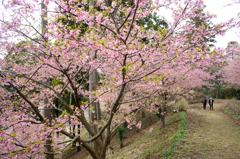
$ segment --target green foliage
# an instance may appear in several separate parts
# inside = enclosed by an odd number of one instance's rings
[[[150,32],[154,30],[155,31],[161,31],[163,35],[165,32],[166,34],[166,29],[168,29],[168,25],[165,21],[163,17],[159,17],[156,12],[152,12],[154,13],[150,13],[149,16],[146,17],[141,19],[138,21],[138,25],[144,30],[145,30],[147,35],[147,32]],[[140,40],[144,43],[147,44],[151,41],[154,41],[154,38],[150,39],[146,39],[148,38],[146,37]]]
[[[185,138],[187,133],[186,126],[187,125],[186,120],[186,114],[185,112],[181,112],[180,121],[179,129],[178,130],[172,138],[170,142],[170,147],[169,145],[168,151],[167,149],[164,153],[164,157],[165,156],[169,158],[171,158],[171,156],[175,154],[174,149],[175,149],[179,146],[181,141]]]
[[[239,100],[240,100],[240,89],[230,88],[226,88],[228,89],[221,89],[219,93],[219,98],[224,99],[228,99],[235,98]]]
[[[120,142],[120,148],[123,148],[123,142],[125,130],[124,126],[119,126],[119,128],[118,126],[116,130],[117,134],[117,138],[119,138]]]
[[[159,112],[155,114],[157,115],[156,116],[160,119],[161,115]]]
[[[213,26],[214,26],[210,18],[206,19],[204,16],[209,13],[207,13],[203,10],[197,10],[196,9],[195,14],[199,16],[196,16],[189,21],[187,22],[192,25],[196,28],[203,27],[207,30],[210,29],[210,30],[214,28]],[[204,41],[206,41],[210,42],[209,45],[209,46],[213,46],[213,43],[216,43],[215,37],[214,35],[210,35],[212,36],[209,40],[209,35],[207,36],[203,36]],[[191,43],[192,39],[196,37],[193,37],[193,35],[196,31],[195,32],[193,28],[192,30],[192,33],[185,34],[187,35],[185,36],[189,39],[189,43]],[[204,7],[206,7],[205,4]]]
[[[218,97],[220,99],[228,99],[237,98],[235,99],[240,100],[240,89],[232,88],[223,88],[227,86],[226,85],[224,85],[220,87]],[[215,97],[216,97],[218,89],[218,86],[215,86],[215,89],[213,89],[207,88],[203,89],[203,93],[207,95],[209,98],[210,96],[214,98]]]
[[[74,17],[73,19],[71,14],[67,15],[57,18],[56,19],[57,22],[60,23],[65,26],[67,31],[74,30],[72,29],[76,29],[80,30],[79,37],[84,35],[88,30],[89,29],[88,24],[87,24],[83,22],[76,22]],[[86,11],[89,11],[89,6],[88,2],[86,5],[79,5],[79,3],[78,2],[75,2],[75,4],[71,4],[75,6],[73,7],[81,8]],[[95,7],[94,10],[97,11],[103,11],[99,8],[101,7]],[[113,2],[110,0],[108,0],[108,3],[110,4]]]
[[[84,35],[85,31],[86,33],[88,29],[88,25],[82,22],[75,23],[77,22],[73,20],[68,20],[72,17],[70,16],[65,16],[67,17],[62,16],[62,17],[56,19],[57,21],[58,22],[65,26],[67,27],[65,28],[69,31],[70,30],[76,29],[80,30],[79,36],[80,36]]]
[[[143,27],[147,30],[149,31],[154,30],[156,31],[161,30],[168,28],[168,24],[165,22],[164,18],[160,18],[157,14],[156,12],[152,12],[154,13],[150,13],[149,16],[144,18],[139,21],[139,25]]]

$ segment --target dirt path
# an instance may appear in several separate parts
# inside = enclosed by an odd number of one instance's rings
[[[210,111],[209,105],[207,105],[207,109],[203,110],[201,103],[191,105],[191,109],[187,113],[188,128],[189,132],[186,139],[180,149],[178,149],[177,155],[174,157],[179,158],[205,158],[215,158],[220,159],[220,158],[224,159],[228,158],[233,159],[240,159],[240,124],[234,119],[227,115],[222,112],[222,108],[227,105],[227,100],[215,100],[213,108],[213,111]]]

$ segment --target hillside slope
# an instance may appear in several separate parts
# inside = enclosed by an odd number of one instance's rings
[[[183,139],[181,139],[174,149],[169,154],[169,149],[171,146],[173,137],[179,129],[180,120],[179,119],[181,114],[178,113],[167,116],[166,121],[166,127],[162,129],[159,128],[159,122],[155,115],[148,114],[144,120],[143,129],[139,130],[137,129],[127,130],[124,136],[126,137],[123,142],[124,147],[120,149],[119,139],[116,136],[112,139],[111,144],[114,154],[108,152],[107,159],[141,159],[178,158],[195,158],[200,159],[225,158],[236,159],[240,158],[240,122],[223,112],[222,108],[227,105],[227,100],[221,100],[217,99],[214,103],[214,110],[210,111],[209,105],[206,110],[202,110],[202,104],[200,103],[190,105],[190,109],[186,113],[186,119],[187,125],[186,129],[188,132]],[[86,151],[82,151],[77,154],[67,157],[70,159],[87,159],[89,156]],[[151,128],[154,131],[149,132]]]

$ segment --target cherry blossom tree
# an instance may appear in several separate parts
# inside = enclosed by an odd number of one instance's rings
[[[203,19],[212,19],[214,15],[197,13],[196,9],[203,9],[203,0],[175,0],[156,0],[154,4],[147,0],[140,0],[128,1],[124,4],[118,1],[97,0],[94,5],[102,10],[85,10],[83,6],[89,5],[87,1],[67,0],[49,0],[41,1],[5,0],[4,5],[5,15],[1,19],[0,38],[1,36],[0,46],[2,54],[5,54],[5,58],[0,60],[0,99],[1,113],[0,156],[19,158],[36,157],[41,158],[45,154],[51,155],[60,153],[69,145],[73,143],[88,150],[92,157],[97,159],[106,157],[106,151],[110,141],[110,135],[120,123],[127,121],[129,129],[133,124],[140,128],[141,124],[133,120],[137,112],[144,108],[158,113],[160,104],[167,101],[159,97],[159,93],[165,97],[182,92],[187,95],[192,92],[184,90],[183,81],[187,87],[187,80],[197,73],[191,72],[198,68],[203,69],[212,64],[208,61],[222,58],[218,52],[208,52],[208,40],[218,34],[224,34],[225,30],[237,25],[233,20],[215,26],[209,30],[203,26],[196,27],[187,21],[197,16]],[[150,12],[159,11],[165,7],[173,11],[172,20],[165,20],[169,28],[149,32],[139,25],[139,20],[148,16]],[[97,102],[105,103],[102,109],[106,113],[101,120],[87,120],[84,110],[89,108],[94,116],[96,110],[91,105]],[[90,91],[84,89],[88,82],[87,78],[95,73],[100,69],[103,75],[95,89]],[[78,23],[86,24],[86,32],[81,35],[81,28],[75,27],[69,27],[57,21],[60,17],[65,17]],[[80,129],[88,132],[92,137],[85,139],[83,134],[74,135],[67,131],[69,120],[72,125],[80,125]],[[60,111],[61,115],[53,120],[45,117],[41,114],[41,108]],[[75,105],[69,105],[64,99],[64,91],[72,92],[75,101]],[[48,17],[43,17],[49,23],[42,32],[38,31],[43,27],[39,24],[40,14],[44,15],[48,11]],[[54,101],[56,97],[66,110],[61,109],[55,106]],[[87,97],[89,102],[80,102],[79,96]],[[43,3],[47,5],[45,9],[38,8]],[[143,38],[149,39],[149,43],[142,43]],[[63,134],[58,138],[54,137],[57,132]],[[59,81],[58,85],[51,84],[53,80]],[[92,146],[88,143],[94,141],[97,146]],[[43,147],[51,145],[51,151]],[[52,138],[52,143],[44,144]],[[191,40],[186,36],[191,33]],[[51,83],[46,84],[49,79]],[[161,113],[165,114],[164,109]]]
[[[235,88],[239,88],[240,84],[238,79],[239,75],[239,69],[238,69],[240,65],[239,64],[240,47],[238,43],[239,42],[234,41],[230,41],[227,46],[226,51],[225,51],[228,56],[228,57],[225,61],[225,65],[219,68],[218,69],[218,74],[220,78],[218,80],[220,83],[221,84],[225,83],[227,85],[224,87],[228,88],[231,87]]]
[[[235,59],[228,62],[230,63],[225,67],[224,67],[223,71],[225,72],[223,74],[224,82],[226,82],[233,85],[231,86],[235,86],[234,87],[239,89],[240,84],[239,79],[240,72],[239,69],[240,63],[240,59],[238,58]]]

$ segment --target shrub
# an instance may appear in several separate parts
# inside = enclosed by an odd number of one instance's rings
[[[179,111],[185,111],[190,108],[189,107],[189,106],[187,102],[185,101],[179,100],[181,101],[179,101],[173,106]]]
[[[117,138],[119,138],[120,142],[120,148],[123,148],[123,141],[124,137],[125,129],[123,126],[119,126],[119,128],[118,126],[116,130],[117,132]]]

